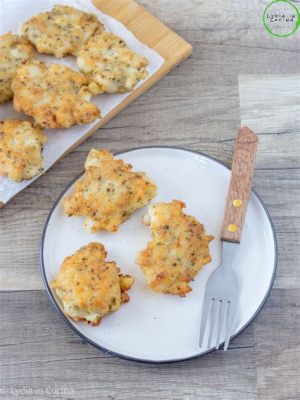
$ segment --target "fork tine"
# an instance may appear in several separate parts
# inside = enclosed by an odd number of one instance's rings
[[[211,346],[211,342],[213,333],[216,320],[217,314],[215,311],[216,305],[216,301],[213,297],[212,299],[212,305],[210,315],[210,325],[208,341],[208,348],[212,347]]]
[[[210,312],[212,306],[212,302],[211,301],[208,308],[207,305],[206,301],[205,300],[203,306],[202,310],[202,314],[200,324],[200,334],[199,343],[199,347],[203,347],[203,342],[205,334],[205,332],[207,324],[208,316]]]
[[[225,323],[225,336],[224,351],[227,351],[230,339],[231,334],[230,323],[230,314],[231,302],[229,301],[227,301],[226,306]]]
[[[224,311],[222,314],[223,302],[222,300],[219,300],[218,317],[218,322],[217,335],[215,345],[215,349],[217,349],[218,351],[220,344],[220,334],[221,336],[222,329],[224,322]]]

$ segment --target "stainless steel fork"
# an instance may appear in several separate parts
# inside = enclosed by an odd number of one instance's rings
[[[238,280],[233,268],[234,259],[239,246],[248,202],[251,189],[254,167],[254,162],[258,141],[257,135],[248,128],[244,127],[239,130],[235,144],[230,182],[221,233],[222,247],[222,261],[220,265],[209,278],[206,289],[201,318],[199,346],[203,348],[219,348],[222,342],[224,342],[224,351],[228,350],[227,349],[236,324],[239,299],[239,285]]]

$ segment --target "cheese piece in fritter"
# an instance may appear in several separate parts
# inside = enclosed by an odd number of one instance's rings
[[[103,26],[93,14],[87,13],[69,6],[59,5],[55,5],[53,9],[49,12],[44,12],[32,17],[22,25],[22,33],[30,42],[36,46],[37,50],[41,53],[54,55],[58,58],[62,58],[66,55],[77,55],[80,48],[88,41],[91,36],[97,32],[102,32]]]
[[[51,282],[50,286],[62,304],[63,310],[65,314],[75,321],[83,321],[95,326],[99,324],[104,316],[118,310],[121,304],[129,301],[129,297],[126,292],[133,285],[134,279],[129,275],[122,275],[119,268],[115,262],[106,262],[105,259],[107,254],[102,243],[90,243],[77,251],[71,256],[65,258],[55,279]]]
[[[91,38],[87,44],[80,50],[77,60],[78,65],[80,69],[88,78],[90,82],[89,87],[91,91],[95,94],[107,92],[108,93],[119,93],[131,91],[139,80],[146,78],[147,74],[146,68],[148,64],[148,60],[138,55],[128,48],[123,40],[114,33],[104,32]]]
[[[33,117],[38,124],[46,128],[67,128],[75,124],[81,124],[93,122],[100,114],[97,106],[90,102],[91,94],[88,90],[86,78],[81,74],[69,68],[59,64],[47,64],[41,61],[32,61],[18,69],[16,76],[13,80],[12,87],[14,94],[13,104],[15,109]]]
[[[95,232],[98,230],[116,231],[121,223],[128,219],[134,211],[147,205],[156,194],[156,185],[142,172],[133,172],[131,165],[125,163],[121,160],[114,159],[112,154],[107,150],[98,150],[92,149],[89,154],[85,163],[85,172],[82,178],[75,185],[75,191],[64,199],[64,208],[66,213],[70,216],[85,216],[84,227],[89,232]]]
[[[7,33],[0,36],[0,103],[4,103],[12,99],[13,93],[11,88],[12,78],[15,76],[17,68],[22,65],[28,60],[34,57],[34,50],[31,44],[27,40],[16,35],[11,33]]]
[[[150,225],[152,233],[152,240],[148,243],[147,248],[139,253],[136,260],[145,274],[148,285],[152,291],[183,296],[192,290],[188,284],[197,274],[202,267],[211,261],[211,257],[209,251],[209,243],[214,237],[206,234],[204,227],[194,217],[184,214],[182,210],[185,206],[183,202],[175,200],[169,203],[160,203],[149,206],[148,212],[144,218],[144,224]]]
[[[25,179],[30,179],[35,176],[42,173],[44,169],[44,163],[42,155],[43,144],[47,142],[47,137],[39,126],[34,126],[30,121],[10,120],[6,120],[4,121],[0,121],[0,175],[4,175],[17,182],[19,182]]]

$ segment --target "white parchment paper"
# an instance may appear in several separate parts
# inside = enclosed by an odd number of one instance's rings
[[[56,4],[60,4],[69,5],[85,11],[94,13],[104,25],[106,30],[114,33],[120,36],[127,44],[130,48],[140,55],[146,57],[149,61],[148,71],[149,73],[147,79],[157,71],[165,61],[159,54],[142,43],[121,23],[113,18],[101,12],[92,4],[91,0],[0,0],[0,35],[9,31],[20,33],[20,25],[32,16],[40,12],[49,11]],[[88,131],[99,122],[99,118],[91,124],[76,126],[66,129],[44,130],[48,137],[48,142],[44,146],[45,172],[49,169],[61,155],[82,137]],[[107,94],[94,97],[92,101],[100,108],[103,117],[120,104],[132,92],[124,94]],[[24,188],[37,178],[19,183],[14,182],[5,177],[0,177],[0,201],[5,203]],[[15,112],[12,106],[12,102],[0,106],[0,120],[11,118],[30,119],[23,114]],[[66,57],[60,60],[50,56],[37,55],[37,58],[49,62],[65,64],[73,69],[78,71],[75,57]],[[136,87],[140,86],[145,81],[140,81]]]

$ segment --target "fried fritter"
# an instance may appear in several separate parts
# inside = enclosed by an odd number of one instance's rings
[[[90,83],[89,88],[95,94],[107,92],[108,93],[119,93],[131,91],[139,80],[146,78],[147,74],[146,68],[148,64],[148,60],[138,55],[128,48],[123,40],[114,33],[104,32],[91,38],[87,44],[81,48],[77,60],[78,65],[80,69],[88,78]]]
[[[156,194],[156,185],[142,172],[133,172],[131,164],[126,164],[121,160],[114,159],[112,154],[107,150],[98,150],[92,149],[89,154],[85,163],[85,172],[82,178],[75,185],[75,192],[64,198],[64,208],[66,213],[70,216],[85,216],[84,228],[89,232],[95,232],[99,230],[116,231],[121,223],[128,219],[134,211],[145,206]]]
[[[12,99],[13,95],[11,87],[12,78],[15,76],[17,68],[24,64],[28,60],[34,57],[34,50],[31,44],[27,40],[9,32],[0,36],[0,103],[4,103]]]
[[[85,44],[95,32],[100,33],[103,31],[103,25],[100,23],[95,15],[79,10],[69,6],[59,5],[55,5],[53,9],[49,12],[44,12],[32,17],[22,25],[22,33],[30,42],[36,46],[38,52],[53,55],[59,59],[67,55],[77,55],[81,46]]]
[[[0,121],[0,175],[6,175],[11,179],[17,182],[27,179],[30,179],[44,171],[44,163],[42,155],[43,144],[47,142],[47,137],[39,126],[34,126],[30,121],[10,120],[3,121]]]
[[[136,260],[145,274],[147,283],[151,290],[168,294],[178,295],[184,297],[191,289],[188,284],[197,274],[202,267],[211,261],[211,257],[209,251],[209,243],[214,237],[206,234],[204,227],[194,217],[184,214],[182,210],[185,206],[183,202],[175,200],[169,203],[160,203],[149,206],[148,212],[144,218],[144,224],[150,225],[152,233],[152,241],[148,242],[147,248],[139,253]]]
[[[87,82],[85,77],[81,74],[65,66],[58,64],[47,64],[41,61],[32,61],[18,69],[16,76],[13,80],[12,87],[14,94],[13,104],[15,109],[33,117],[38,124],[46,128],[67,128],[75,124],[81,124],[93,122],[101,114],[97,106],[90,102],[91,94],[86,86]]]
[[[60,300],[65,314],[75,321],[83,321],[95,326],[99,324],[104,316],[110,313],[117,311],[120,307],[121,303],[126,303],[130,299],[126,291],[130,289],[133,284],[134,280],[130,275],[122,275],[119,268],[115,262],[105,262],[107,254],[104,247],[101,243],[90,243],[77,251],[71,256],[65,258],[55,279],[51,282],[50,286]]]

